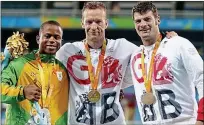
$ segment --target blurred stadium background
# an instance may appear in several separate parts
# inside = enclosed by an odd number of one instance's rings
[[[81,10],[85,1],[1,1],[1,51],[5,50],[4,49],[7,38],[13,34],[13,32],[19,31],[25,33],[25,39],[29,42],[29,46],[30,50],[36,49],[38,47],[35,40],[38,33],[38,30],[41,24],[42,23],[47,20],[55,20],[59,22],[62,26],[64,30],[64,37],[63,35],[64,42],[71,42],[81,40],[86,37],[85,36],[84,32],[81,28],[80,22],[81,20]],[[203,2],[195,1],[166,1],[158,2],[156,1],[154,2],[158,9],[161,17],[161,21],[160,30],[165,32],[166,31],[175,31],[180,35],[190,40],[196,47],[202,57],[204,57],[203,52],[203,16],[204,6]],[[107,38],[125,38],[130,41],[137,45],[143,44],[137,34],[136,34],[131,16],[131,10],[136,1],[105,1],[104,3],[107,5],[109,22],[109,27],[106,32]],[[121,103],[123,105],[127,122],[131,124],[140,124],[140,118],[135,100],[134,93],[134,89],[131,87],[125,90],[125,97]],[[2,107],[1,114],[2,124],[4,123],[5,115],[5,107],[3,104]]]

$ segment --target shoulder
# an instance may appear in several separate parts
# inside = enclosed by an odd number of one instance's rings
[[[142,45],[140,45],[140,46],[136,48],[133,52],[132,57],[142,52],[142,50],[144,46]]]
[[[131,42],[124,38],[120,38],[116,39],[108,39],[109,42],[120,42],[121,44],[121,42],[125,44],[133,44]]]
[[[119,38],[117,39],[108,39],[109,44],[118,45],[116,46],[124,48],[135,49],[139,47],[136,45],[124,38]]]
[[[9,63],[11,63],[15,64],[28,62],[36,59],[35,58],[34,52],[30,52],[32,53],[29,53],[25,55],[21,56],[17,58],[15,58]]]
[[[163,41],[166,42],[164,41],[168,42],[169,45],[171,45],[179,47],[184,46],[190,44],[192,44],[189,40],[183,37],[179,36],[175,36],[170,39],[165,38]]]
[[[69,53],[73,51],[77,50],[82,47],[83,43],[84,42],[74,42],[72,43],[66,43],[58,50],[57,54],[60,53]]]
[[[83,42],[81,41],[75,41],[77,42],[69,43],[65,43],[61,48],[63,49],[76,48],[83,46]]]
[[[71,43],[66,43],[62,46],[61,46],[60,50],[64,50],[65,49],[70,48],[74,45]]]
[[[22,69],[25,65],[26,64],[33,60],[35,60],[34,54],[33,53],[29,53],[29,54],[24,55],[17,58],[13,59],[9,62],[8,67],[9,67],[13,70],[18,70],[19,72],[21,68]]]

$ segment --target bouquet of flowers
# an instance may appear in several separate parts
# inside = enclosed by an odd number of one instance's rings
[[[0,54],[1,67],[1,71],[8,65],[9,61],[15,58],[19,58],[18,57],[23,55],[28,51],[28,47],[29,43],[24,39],[24,33],[20,34],[18,30],[15,34],[14,32],[13,35],[8,38],[6,42],[6,46],[3,53]]]

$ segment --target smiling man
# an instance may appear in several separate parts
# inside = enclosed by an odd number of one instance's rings
[[[123,110],[121,105],[119,101],[120,95],[120,90],[128,86],[132,85],[131,75],[126,72],[129,68],[130,57],[134,50],[138,49],[138,47],[132,43],[123,38],[117,39],[110,39],[106,38],[105,31],[108,27],[107,11],[105,5],[101,2],[87,2],[84,6],[82,10],[82,16],[81,23],[82,27],[85,31],[86,38],[84,40],[72,43],[68,43],[64,44],[56,54],[56,58],[60,60],[68,70],[70,78],[70,82],[69,119],[69,125],[109,125],[113,124],[118,125],[125,125],[125,119]]]
[[[1,92],[1,99],[2,103],[8,104],[7,108],[6,123],[4,124],[13,125],[37,124],[44,125],[56,125],[54,124],[67,125],[68,94],[68,77],[67,72],[64,66],[55,58],[55,54],[60,47],[61,46],[63,31],[59,23],[55,21],[47,21],[42,24],[40,28],[39,34],[37,37],[37,42],[39,45],[39,49],[32,52],[16,59],[10,62],[8,66],[2,71],[1,84],[2,91]]]
[[[182,37],[178,36],[173,37],[168,39],[160,32],[159,28],[160,22],[160,18],[156,6],[151,2],[139,2],[133,9],[132,13],[136,31],[140,37],[143,43],[139,50],[135,51],[131,58],[131,68],[132,78],[134,82],[135,89],[135,93],[141,118],[143,124],[154,124],[177,125],[181,124],[183,125],[192,124],[203,125],[204,120],[203,101],[204,103],[203,92],[203,61],[196,49],[190,41]],[[196,101],[195,94],[195,88],[197,88],[199,96],[199,108]]]
[[[84,40],[77,42],[64,44],[57,53],[56,56],[66,67],[69,73],[70,79],[70,99],[69,108],[70,114],[68,119],[69,121],[69,125],[103,125],[116,124],[125,125],[125,119],[122,107],[119,101],[120,90],[122,87],[122,81],[125,80],[125,72],[129,62],[131,54],[133,50],[137,49],[137,46],[123,38],[114,40],[112,39],[107,39],[105,35],[105,31],[108,26],[107,14],[105,5],[100,2],[87,2],[84,6],[82,10],[82,16],[81,23],[82,27],[85,31],[86,37]]]

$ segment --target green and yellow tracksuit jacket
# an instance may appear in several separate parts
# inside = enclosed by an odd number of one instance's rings
[[[29,84],[33,84],[36,79],[36,78],[40,78],[39,74],[40,75],[38,66],[38,62],[35,57],[35,53],[38,51],[36,51],[31,52],[31,53],[16,59],[10,62],[8,66],[2,71],[1,80],[1,99],[2,103],[4,103],[8,104],[6,111],[6,122],[4,122],[8,125],[25,125],[31,117],[31,110],[32,106],[30,101],[24,98],[23,91],[24,86],[28,85]],[[55,84],[54,88],[51,95],[51,100],[48,109],[50,111],[51,123],[53,125],[63,125],[67,124],[68,96],[69,85],[68,80],[68,76],[66,68],[56,59],[52,55],[40,54],[40,56],[42,64],[43,72],[46,72],[49,68],[53,66],[53,60],[54,60],[57,70],[56,79],[57,83],[52,83],[52,81],[51,80],[50,84]],[[45,78],[46,83],[49,79],[50,78]],[[39,99],[39,103],[41,106],[42,102]]]

